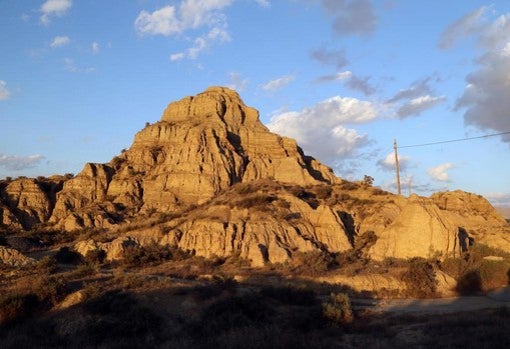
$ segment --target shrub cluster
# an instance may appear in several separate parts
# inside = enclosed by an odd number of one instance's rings
[[[496,288],[509,284],[510,278],[510,254],[476,242],[469,250],[460,257],[452,258],[446,258],[441,264],[441,269],[456,279],[457,283],[456,290],[459,294],[468,295],[490,290]],[[494,256],[500,260],[489,260],[484,257]]]
[[[328,301],[322,304],[322,311],[323,315],[328,321],[334,325],[341,325],[351,323],[354,319],[353,311],[352,310],[350,300],[348,295],[344,293],[332,293],[330,296]]]
[[[407,296],[421,298],[431,298],[436,296],[438,281],[436,280],[434,266],[432,263],[423,258],[417,257],[409,260],[409,265],[407,270],[402,275],[402,279],[406,286]]]
[[[160,245],[155,243],[145,246],[141,246],[137,245],[127,246],[123,252],[123,263],[127,266],[137,266],[148,265],[162,262],[163,261],[169,260],[172,258],[172,254],[168,245]]]

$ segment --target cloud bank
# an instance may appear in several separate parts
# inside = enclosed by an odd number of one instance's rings
[[[24,170],[30,168],[36,167],[45,157],[41,155],[37,154],[24,157],[20,156],[3,154],[0,153],[0,166],[8,170],[17,171]]]
[[[267,126],[273,132],[296,139],[306,152],[322,161],[333,165],[341,160],[355,156],[360,148],[370,144],[367,135],[361,135],[355,129],[347,128],[346,124],[358,124],[370,122],[377,117],[377,111],[375,106],[369,102],[347,97],[334,96],[302,110],[286,112],[273,116]]]

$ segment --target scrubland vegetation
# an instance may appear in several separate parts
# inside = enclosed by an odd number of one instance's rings
[[[474,245],[470,252],[458,258],[448,258],[442,262],[417,258],[409,260],[388,260],[377,264],[357,254],[355,249],[345,254],[305,253],[297,256],[295,264],[269,265],[265,268],[245,272],[248,265],[238,257],[206,259],[168,246],[150,245],[146,247],[127,248],[122,261],[106,262],[101,251],[91,251],[85,258],[66,246],[56,249],[33,265],[17,270],[3,266],[3,279],[0,283],[0,344],[2,348],[27,347],[83,347],[122,348],[126,347],[199,348],[348,348],[369,347],[388,348],[422,346],[442,348],[496,348],[510,345],[507,334],[510,329],[510,313],[506,308],[442,316],[373,314],[355,305],[361,294],[346,286],[318,283],[306,277],[337,273],[356,275],[370,272],[393,273],[400,276],[407,287],[400,297],[432,297],[436,295],[437,282],[434,275],[438,269],[457,277],[459,294],[475,294],[508,282],[509,255],[482,245]],[[384,297],[383,292],[369,294],[374,297]],[[486,256],[502,257],[495,260],[486,260]]]
[[[309,252],[293,251],[293,259],[283,263],[268,263],[262,268],[254,269],[238,256],[205,258],[172,246],[155,244],[126,246],[121,261],[107,261],[105,251],[96,248],[83,256],[72,249],[73,242],[90,239],[106,243],[120,234],[135,230],[156,227],[167,229],[163,224],[206,212],[207,205],[224,205],[231,209],[248,210],[252,213],[264,213],[291,223],[302,220],[300,213],[291,211],[292,196],[301,200],[314,209],[325,202],[331,205],[341,203],[346,207],[357,207],[359,217],[369,214],[362,209],[387,193],[366,183],[343,182],[337,186],[342,190],[336,192],[328,185],[305,187],[279,184],[272,181],[242,183],[199,207],[185,207],[182,211],[164,214],[148,209],[142,218],[123,225],[113,232],[102,229],[85,229],[72,232],[61,232],[42,225],[31,231],[0,234],[0,245],[7,245],[37,258],[37,263],[19,269],[0,264],[0,348],[44,347],[123,348],[368,348],[403,348],[416,347],[453,348],[505,348],[510,346],[510,311],[506,308],[448,315],[393,315],[373,313],[360,305],[359,298],[433,298],[439,295],[438,272],[453,276],[456,282],[455,292],[459,295],[478,295],[510,283],[510,254],[476,243],[460,256],[433,256],[427,258],[371,260],[365,252],[378,238],[372,230],[348,238],[353,248],[341,253],[329,253],[325,247]],[[399,289],[377,289],[358,291],[346,285],[315,281],[336,276],[349,277],[381,275],[400,280],[403,286]],[[352,193],[361,188],[371,191],[367,198],[360,198]],[[220,214],[210,219],[224,220]],[[348,225],[348,217],[340,217]]]

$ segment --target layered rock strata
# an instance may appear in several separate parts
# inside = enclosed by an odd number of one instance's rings
[[[76,177],[56,177],[52,179],[19,179],[12,181],[0,181],[0,227],[25,230],[32,229],[44,223],[54,229],[69,231],[88,228],[98,228],[109,232],[109,243],[90,240],[79,242],[76,247],[82,255],[93,249],[105,249],[108,259],[122,258],[123,251],[129,246],[153,243],[169,244],[205,257],[234,255],[250,260],[255,267],[270,263],[284,263],[299,253],[336,253],[353,250],[372,259],[422,257],[444,257],[464,253],[474,241],[510,251],[510,231],[507,223],[483,197],[459,191],[434,194],[430,199],[414,195],[407,199],[363,184],[344,181],[336,177],[331,169],[304,154],[294,140],[271,133],[260,121],[256,110],[245,105],[236,92],[222,87],[212,87],[201,93],[169,104],[158,123],[148,124],[135,135],[132,146],[105,164],[87,164]]]

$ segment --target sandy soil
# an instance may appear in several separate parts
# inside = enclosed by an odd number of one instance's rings
[[[443,314],[486,309],[502,308],[503,307],[510,308],[510,287],[505,287],[489,293],[485,296],[469,296],[434,299],[400,299],[378,300],[369,300],[353,299],[353,306],[358,309],[365,309],[377,313],[389,313],[404,314],[408,313],[427,314]]]

